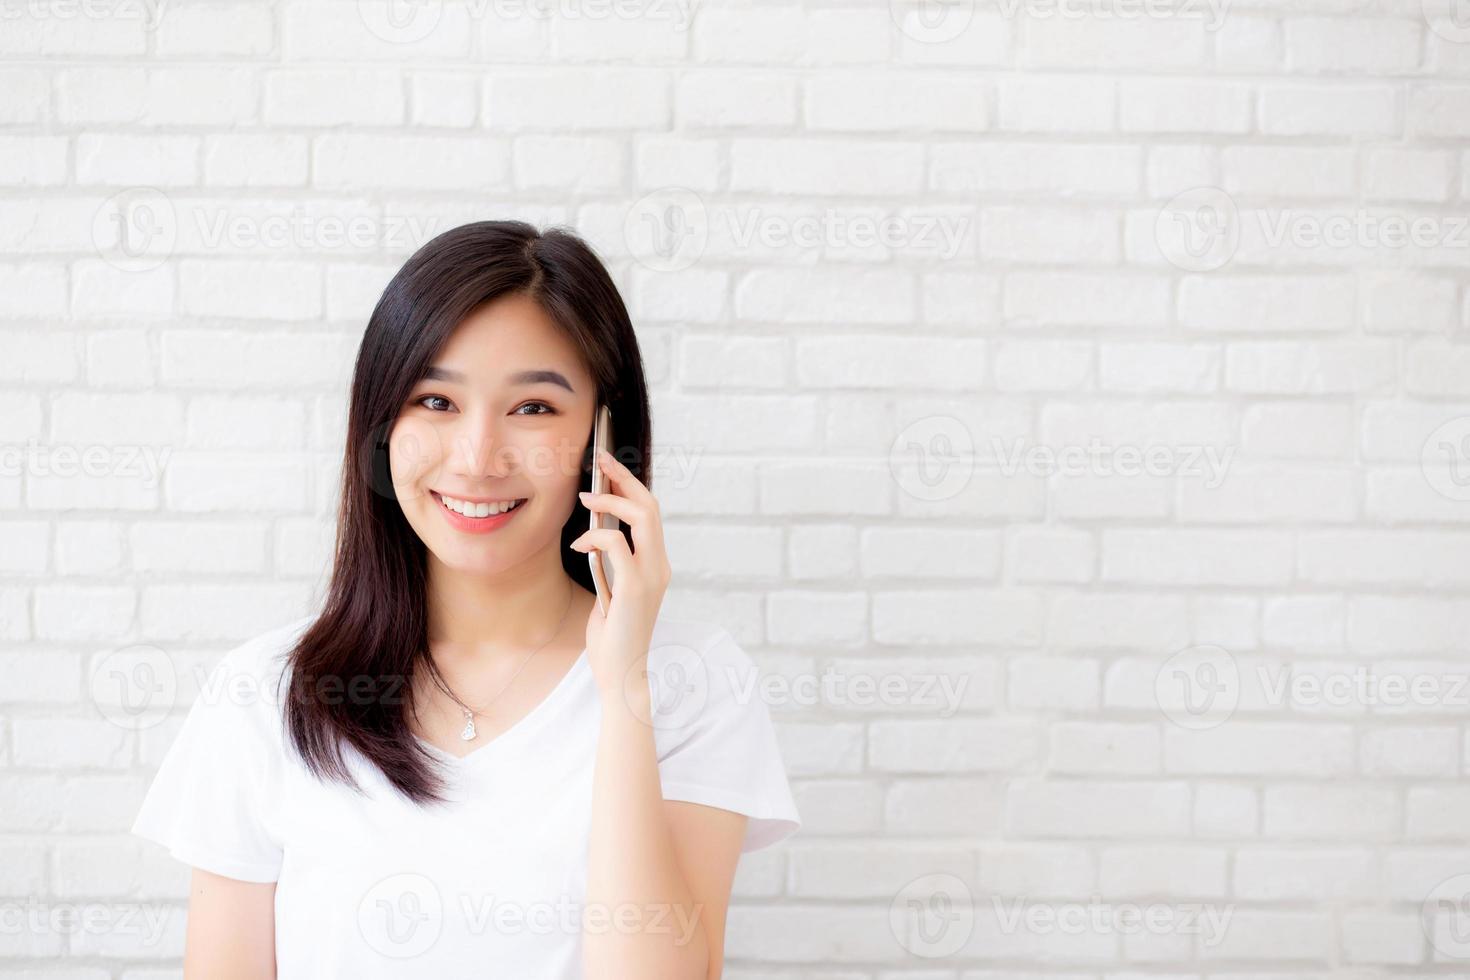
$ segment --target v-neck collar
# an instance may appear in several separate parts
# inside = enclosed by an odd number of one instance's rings
[[[411,735],[432,754],[453,766],[462,766],[495,748],[525,735],[541,717],[548,713],[557,703],[567,697],[588,659],[588,651],[585,646],[569,669],[565,672],[550,692],[524,715],[504,731],[462,756],[452,754],[416,734]]]

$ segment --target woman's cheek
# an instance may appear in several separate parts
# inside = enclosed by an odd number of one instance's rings
[[[399,419],[395,424],[389,439],[390,470],[396,494],[400,500],[412,499],[426,493],[429,488],[423,483],[444,457],[440,434],[435,426],[423,419],[408,416]]]

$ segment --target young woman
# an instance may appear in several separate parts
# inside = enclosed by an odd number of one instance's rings
[[[665,617],[659,610],[670,577],[657,502],[649,490],[650,420],[641,357],[626,309],[603,265],[576,235],[512,221],[485,221],[452,229],[423,246],[391,280],[365,328],[352,381],[334,567],[321,612],[263,633],[227,654],[207,680],[161,765],[132,829],[193,867],[183,967],[188,980],[431,978],[704,980],[721,976],[725,914],[739,855],[794,834],[800,823],[751,659],[720,625]],[[615,571],[606,615],[595,598],[587,553],[606,552]],[[596,406],[610,407],[615,452],[595,460],[589,446]],[[627,530],[589,530],[590,510],[617,516]],[[610,478],[610,493],[588,494],[593,464]]]

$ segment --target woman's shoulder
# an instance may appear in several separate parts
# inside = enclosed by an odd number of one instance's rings
[[[304,632],[316,619],[315,613],[296,618],[265,630],[241,642],[227,651],[221,661],[242,672],[253,673],[270,672],[286,665],[290,652]]]
[[[648,664],[650,673],[666,677],[683,676],[706,686],[710,696],[725,699],[759,679],[758,667],[736,636],[721,623],[706,619],[667,617],[661,614],[656,621],[651,640]]]
[[[229,649],[219,659],[210,673],[200,696],[251,708],[250,714],[274,722],[279,718],[285,698],[290,669],[290,654],[297,641],[316,618],[314,614],[296,618],[263,631]]]
[[[745,654],[735,636],[722,624],[708,619],[679,617],[666,615],[661,612],[656,619],[651,638],[651,654],[660,651],[668,653],[692,652],[703,657],[710,655],[727,657]]]
[[[226,657],[234,659],[237,663],[268,663],[271,659],[284,656],[311,624],[315,622],[317,615],[313,613],[295,618],[264,630],[239,643],[228,651]]]

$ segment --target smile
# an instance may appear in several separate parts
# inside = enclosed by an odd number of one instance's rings
[[[503,526],[521,507],[527,498],[489,502],[474,502],[446,496],[431,490],[431,494],[438,503],[440,511],[455,529],[472,533],[488,532]]]

